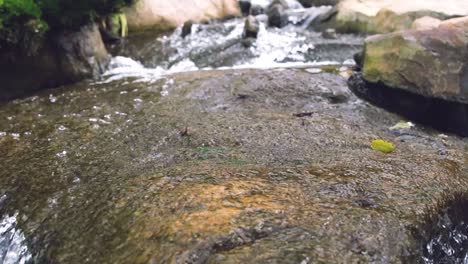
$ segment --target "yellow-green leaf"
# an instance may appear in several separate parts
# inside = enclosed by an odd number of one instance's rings
[[[390,153],[395,151],[395,146],[391,143],[384,140],[373,140],[371,144],[372,149],[378,151],[385,153]]]

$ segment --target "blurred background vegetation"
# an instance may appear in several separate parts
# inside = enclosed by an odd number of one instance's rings
[[[94,21],[106,15],[118,12],[125,6],[132,4],[136,0],[0,0],[0,49],[10,46],[18,46],[25,48],[32,41],[43,37],[46,33],[66,29],[76,29],[90,21]]]

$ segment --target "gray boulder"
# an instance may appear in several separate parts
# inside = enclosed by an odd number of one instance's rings
[[[43,88],[50,88],[79,81],[97,76],[104,71],[110,60],[110,56],[107,51],[98,28],[94,23],[81,27],[78,31],[64,31],[52,36],[43,43],[38,51],[31,55],[25,52],[16,50],[0,51],[0,80],[2,84],[0,87],[0,100],[5,100],[26,95]]]

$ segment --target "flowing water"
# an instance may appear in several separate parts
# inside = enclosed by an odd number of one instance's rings
[[[207,24],[194,25],[190,35],[182,39],[180,27],[171,34],[143,33],[131,37],[124,43],[113,49],[115,56],[111,64],[111,69],[103,75],[109,80],[114,80],[122,77],[137,76],[143,79],[157,77],[169,73],[201,70],[258,68],[262,69],[294,67],[316,67],[326,65],[354,65],[353,55],[362,49],[363,37],[339,33],[335,39],[324,38],[320,32],[315,32],[304,27],[304,23],[313,18],[330,10],[332,7],[316,7],[318,8],[299,9],[289,15],[291,22],[286,28],[267,28],[264,15],[259,15],[260,29],[258,37],[251,47],[243,47],[244,19],[233,19],[226,21],[217,21]]]
[[[467,184],[468,142],[458,137],[443,135],[423,127],[402,131],[389,130],[401,118],[360,101],[348,91],[344,78],[335,73],[347,71],[353,54],[362,48],[362,36],[338,35],[336,39],[325,39],[321,34],[306,29],[311,17],[327,11],[329,7],[298,9],[291,16],[292,24],[283,29],[267,28],[262,22],[258,39],[249,49],[242,44],[244,19],[220,21],[194,26],[192,34],[182,39],[180,29],[165,34],[148,32],[140,34],[113,48],[115,56],[108,71],[100,78],[40,93],[32,97],[13,101],[0,106],[0,216],[0,263],[271,263],[360,262],[391,263],[416,256],[407,227],[415,223],[418,215],[446,193],[457,191]],[[367,147],[370,141],[381,136],[399,142],[397,155],[380,155]]]

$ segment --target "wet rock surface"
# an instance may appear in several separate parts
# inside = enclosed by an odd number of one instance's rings
[[[0,105],[0,164],[1,216],[15,216],[16,228],[22,232],[32,260],[39,263],[221,263],[348,263],[357,262],[394,263],[421,260],[420,244],[411,232],[430,207],[437,207],[437,201],[449,194],[463,192],[468,182],[467,167],[468,162],[467,141],[452,135],[440,137],[438,132],[419,125],[406,132],[397,132],[387,129],[400,121],[399,117],[360,101],[347,89],[345,78],[328,73],[314,74],[299,69],[279,70],[249,70],[203,71],[171,75],[161,79],[142,80],[131,78],[101,83],[86,82]],[[381,138],[394,142],[397,151],[387,155],[370,149],[370,141]],[[336,96],[347,100],[329,101]]]

